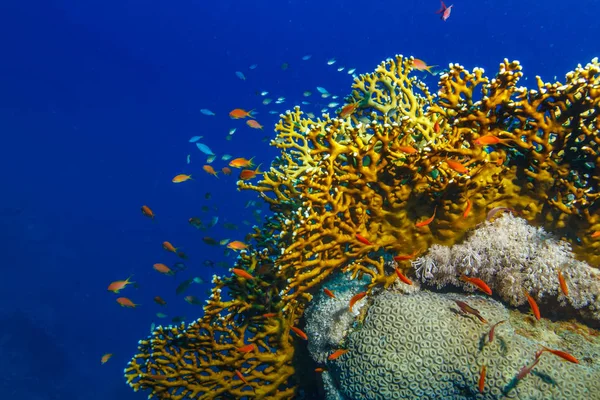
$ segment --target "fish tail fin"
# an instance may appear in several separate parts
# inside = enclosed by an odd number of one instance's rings
[[[435,73],[430,70],[433,68],[438,66],[436,65],[432,65],[430,66],[426,66],[428,67],[424,69],[428,70],[426,71],[433,75],[437,75]]]
[[[263,174],[263,172],[259,170],[259,169],[262,164],[259,164],[256,169],[255,172],[257,174]]]
[[[254,119],[256,114],[257,114],[256,110],[254,109],[253,109],[249,111],[248,110],[247,115],[248,117]]]
[[[255,157],[251,157],[248,161],[249,161],[248,164],[249,167],[255,166],[254,165],[253,161]]]
[[[443,1],[441,1],[441,7],[437,12],[436,10],[436,14],[440,14],[440,13],[444,12],[447,7],[445,5]]]

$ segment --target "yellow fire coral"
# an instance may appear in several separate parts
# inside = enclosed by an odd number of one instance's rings
[[[309,119],[297,108],[286,113],[276,126],[277,138],[271,143],[283,151],[259,183],[239,182],[239,188],[258,191],[276,213],[254,236],[260,249],[243,254],[236,265],[255,276],[249,280],[235,276],[214,280],[216,285],[205,307],[205,316],[187,327],[158,328],[149,339],[140,342],[140,353],[133,358],[125,373],[129,384],[136,389],[151,389],[155,396],[164,399],[231,397],[288,398],[294,393],[293,369],[294,339],[289,332],[322,282],[335,270],[347,271],[353,276],[371,276],[370,288],[391,285],[397,276],[386,268],[385,260],[397,255],[404,260],[436,243],[450,245],[461,240],[467,231],[485,219],[490,208],[510,207],[530,221],[547,227],[568,239],[580,256],[596,266],[600,260],[600,245],[592,233],[600,231],[597,200],[600,134],[600,65],[597,60],[568,74],[565,83],[545,84],[539,78],[537,91],[516,86],[522,72],[519,63],[504,61],[496,78],[487,79],[480,68],[470,72],[455,64],[440,77],[440,90],[436,96],[411,74],[413,59],[399,56],[380,65],[373,73],[357,77],[347,101],[356,109],[344,118]],[[237,349],[252,342],[260,349],[245,354]],[[220,295],[221,289],[229,289],[232,300],[224,301]]]

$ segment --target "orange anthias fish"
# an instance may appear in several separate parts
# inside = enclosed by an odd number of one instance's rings
[[[349,311],[352,312],[352,309],[355,304],[355,303],[364,298],[367,294],[366,292],[360,292],[352,297],[349,303]]]
[[[473,143],[477,145],[483,146],[484,145],[491,145],[502,144],[506,145],[507,143],[507,139],[502,139],[495,136],[487,134],[476,139]]]
[[[237,349],[238,352],[247,353],[248,353],[254,350],[256,346],[252,343],[238,348]]]
[[[328,360],[334,360],[345,354],[349,352],[349,350],[345,349],[338,349],[330,355],[328,356]]]
[[[559,357],[560,357],[569,362],[579,364],[579,360],[572,355],[566,352],[559,350],[554,350],[543,346],[542,345],[543,349],[539,354],[543,353],[545,351],[549,352]]]
[[[478,278],[474,277],[470,277],[463,274],[460,278],[463,281],[471,284],[475,286],[483,292],[490,296],[492,295],[492,291],[488,285],[482,280]]]
[[[247,385],[248,385],[248,382],[243,375],[239,370],[236,370],[234,371],[237,377]]]
[[[243,168],[252,167],[254,166],[253,161],[254,157],[248,160],[244,158],[237,158],[230,161],[229,166],[235,168]]]
[[[248,245],[240,241],[232,241],[227,244],[227,248],[237,251],[242,250],[244,250],[248,248]]]
[[[565,279],[561,271],[562,270],[558,270],[558,278],[560,286],[562,293],[566,296],[568,296],[569,292],[568,287],[566,283]]]
[[[353,114],[357,108],[359,106],[360,102],[356,102],[354,103],[348,104],[343,107],[342,108],[338,116],[341,118],[345,118]]]
[[[418,152],[418,150],[411,146],[399,146],[398,149],[400,151],[407,154],[414,154]]]
[[[177,248],[174,247],[170,242],[166,241],[164,241],[162,245],[164,249],[170,252],[177,254]]]
[[[406,284],[411,285],[413,284],[411,280],[403,274],[402,273],[398,268],[395,268],[395,270],[396,274],[401,281]]]
[[[229,116],[233,119],[242,119],[247,117],[252,118],[254,118],[253,114],[252,114],[254,110],[246,111],[242,109],[233,109],[229,114]]]
[[[259,170],[260,166],[260,165],[255,169],[257,170],[253,170],[245,169],[240,172],[239,177],[240,180],[247,180],[252,179],[257,176],[255,175],[262,174],[264,173]]]
[[[153,269],[163,274],[172,275],[176,274],[169,268],[169,267],[162,263],[156,263],[153,265]]]
[[[372,243],[367,239],[359,234],[355,234],[356,239],[362,243],[366,245],[372,245]]]
[[[118,292],[126,287],[126,286],[130,284],[134,284],[135,283],[130,281],[131,277],[131,276],[125,280],[117,281],[113,282],[109,285],[107,290],[110,291],[114,293],[120,293]]]
[[[419,250],[415,250],[412,254],[407,254],[394,256],[393,259],[398,262],[410,260],[412,259],[418,254]]]
[[[173,184],[174,183],[181,183],[189,180],[192,179],[192,175],[180,174],[176,176],[172,179]]]
[[[154,219],[154,215],[155,216],[153,212],[148,206],[144,205],[141,208],[141,210],[144,216]]]
[[[326,288],[323,289],[323,290],[326,295],[331,298],[335,298],[335,297],[334,293],[330,290]]]
[[[434,220],[437,208],[437,206],[434,210],[433,215],[429,218],[420,222],[415,223],[415,226],[418,227],[423,227],[428,225]]]
[[[461,311],[465,314],[469,314],[473,315],[479,319],[482,323],[487,323],[487,320],[481,316],[480,312],[476,309],[470,306],[466,303],[458,300],[454,300],[455,302],[459,307]]]
[[[459,162],[451,160],[445,160],[446,164],[452,169],[457,172],[462,173],[464,174],[469,172],[468,168]]]
[[[235,268],[232,268],[232,272],[236,275],[245,279],[249,280],[253,280],[254,278],[251,274],[244,270]]]
[[[222,171],[224,175],[231,175],[232,172],[230,168],[226,167],[223,167],[221,171]]]
[[[103,355],[101,359],[101,364],[105,364],[113,355],[112,353],[107,353]]]
[[[441,1],[441,8],[435,13],[439,14],[443,14],[441,15],[441,19],[445,22],[450,16],[453,5],[451,5],[448,7],[445,5],[443,1]]]
[[[293,326],[289,328],[301,338],[304,340],[308,340],[308,337],[305,332],[296,327]]]
[[[478,388],[480,393],[483,393],[484,391],[485,385],[486,369],[486,365],[482,365],[481,369],[480,376],[478,383]]]
[[[596,231],[591,234],[591,238],[596,238],[600,237],[600,231]]]
[[[413,62],[413,67],[417,70],[422,71],[426,71],[432,74],[431,68],[435,67],[435,65],[431,66],[428,65],[423,61],[419,59],[414,59]]]
[[[466,203],[467,203],[465,210],[463,213],[463,218],[467,218],[471,210],[472,206],[472,202],[468,199],[466,199]]]
[[[218,178],[217,173],[211,165],[205,165],[202,167],[205,172]]]
[[[531,365],[527,365],[523,367],[522,368],[519,372],[516,377],[516,380],[520,380],[530,373],[540,360],[539,354],[538,354],[535,359],[533,363]]]
[[[135,308],[140,304],[136,304],[134,303],[129,299],[125,297],[120,297],[116,299],[117,303],[119,304],[123,307],[131,308]]]
[[[250,127],[254,129],[263,129],[263,127],[258,121],[254,120],[249,120],[245,123]]]
[[[541,316],[539,308],[533,297],[523,288],[523,292],[527,299],[529,303],[531,309],[536,319],[539,320],[541,319]]]

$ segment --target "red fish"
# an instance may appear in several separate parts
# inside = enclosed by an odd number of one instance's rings
[[[117,303],[119,304],[123,307],[131,308],[135,308],[140,304],[136,304],[132,302],[129,298],[121,297],[120,297],[116,299]]]
[[[349,310],[352,311],[352,309],[356,302],[357,302],[366,296],[368,294],[365,292],[361,292],[352,297],[349,303]]]
[[[235,268],[232,268],[232,272],[236,275],[245,279],[249,280],[253,280],[254,278],[253,276],[244,270]]]
[[[463,213],[463,218],[467,218],[469,214],[472,207],[472,202],[468,199],[466,199],[466,203],[467,203],[465,210]]]
[[[434,212],[432,216],[424,221],[418,222],[414,225],[417,227],[421,227],[429,225],[434,219],[435,218],[436,210],[438,208],[434,208]]]
[[[482,280],[478,278],[473,277],[469,277],[465,275],[461,275],[460,279],[475,286],[483,292],[490,296],[492,295],[492,291],[486,283]]]
[[[415,250],[412,254],[398,255],[393,257],[394,260],[398,262],[405,261],[409,260],[415,257],[419,251],[417,250]]]
[[[473,143],[480,146],[486,145],[505,144],[506,144],[507,139],[502,139],[492,135],[487,134],[476,139]]]
[[[446,162],[449,167],[457,172],[464,174],[468,173],[468,168],[466,167],[461,163],[456,161],[450,160],[446,160]]]
[[[247,111],[246,111],[242,109],[233,109],[229,114],[229,116],[233,119],[240,119],[248,117],[250,118],[254,118],[253,111],[255,110]]]
[[[108,291],[112,291],[114,293],[119,293],[119,291],[124,289],[127,285],[135,283],[130,281],[131,277],[131,276],[124,281],[116,281],[111,283],[108,287]]]
[[[486,365],[482,365],[481,369],[480,376],[478,383],[478,388],[480,393],[483,393],[484,391],[485,385],[486,369]]]
[[[331,298],[335,298],[335,297],[334,293],[330,290],[326,288],[323,289],[323,290],[325,294]]]
[[[256,169],[256,170],[245,169],[240,172],[239,177],[240,180],[247,180],[252,179],[257,176],[255,175],[262,174],[264,173],[259,170],[260,166],[260,164]]]
[[[305,332],[304,332],[298,328],[293,326],[292,326],[289,328],[301,338],[305,340],[308,340],[308,337]]]
[[[418,59],[414,59],[413,62],[413,67],[418,70],[421,71],[426,71],[432,74],[433,74],[430,69],[436,66],[427,65],[423,60]]]
[[[398,268],[395,268],[396,275],[397,275],[400,280],[404,283],[408,285],[412,285],[413,284],[412,281],[403,274],[402,273]]]
[[[458,300],[454,300],[455,302],[459,307],[461,311],[465,314],[469,314],[473,315],[479,319],[482,323],[487,323],[488,321],[484,318],[483,318],[478,310],[470,306],[466,303]]]
[[[239,370],[236,370],[234,371],[237,377],[247,385],[248,385],[248,383],[244,376],[243,375]]]
[[[550,352],[551,353],[564,359],[569,362],[579,364],[579,361],[572,355],[566,352],[559,350],[554,350],[543,346],[542,345],[543,349],[539,354],[540,354],[544,351]]]
[[[354,113],[360,103],[359,102],[355,102],[355,103],[348,104],[343,107],[340,112],[339,115],[340,118],[345,118],[350,115]]]
[[[490,330],[488,336],[490,344],[492,342],[494,338],[495,332],[496,327],[505,322],[507,321],[505,320],[501,320],[493,325]]]
[[[143,215],[148,217],[154,219],[154,214],[153,212],[148,206],[144,205],[141,208]]]
[[[566,296],[568,296],[569,292],[568,287],[565,280],[563,275],[562,274],[561,270],[558,270],[558,278],[560,286],[562,293]]]
[[[278,314],[276,313],[266,313],[261,315],[263,316],[261,317],[268,318],[272,318],[276,316]]]
[[[404,153],[411,154],[417,153],[418,151],[418,150],[411,146],[399,146],[398,149],[399,150]]]
[[[362,243],[366,245],[372,245],[372,244],[369,240],[362,236],[358,234],[355,234],[356,239],[360,241]]]
[[[591,238],[595,238],[600,237],[600,231],[596,231],[591,234]]]
[[[452,5],[451,4],[448,8],[442,0],[441,2],[441,8],[435,13],[440,14],[442,14],[441,17],[442,20],[445,21],[450,17],[452,7],[454,6]]]
[[[529,295],[529,293],[524,289],[523,288],[523,293],[524,293],[529,303],[531,309],[536,319],[539,320],[541,319],[541,315],[539,309],[539,308],[533,297]]]
[[[256,348],[255,344],[250,344],[237,348],[237,352],[248,353],[252,351]]]
[[[334,360],[338,358],[342,355],[347,353],[350,350],[344,349],[338,349],[340,350],[336,350],[335,352],[328,356],[328,360]]]

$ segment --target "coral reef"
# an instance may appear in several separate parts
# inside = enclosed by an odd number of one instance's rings
[[[276,126],[277,136],[271,143],[282,151],[259,182],[238,181],[239,188],[258,192],[276,214],[252,234],[255,246],[241,253],[235,267],[252,275],[252,280],[236,275],[213,279],[215,285],[202,318],[188,326],[157,328],[150,338],[141,341],[138,350],[124,373],[133,389],[148,389],[158,399],[207,398],[292,398],[297,392],[293,361],[299,339],[289,332],[296,326],[314,295],[334,272],[345,272],[352,278],[369,278],[367,293],[397,285],[397,275],[388,263],[395,255],[403,272],[410,271],[410,258],[436,244],[450,246],[461,242],[469,230],[486,219],[488,211],[498,206],[514,208],[529,222],[544,227],[569,243],[578,257],[596,267],[600,264],[598,183],[600,112],[600,65],[597,59],[568,73],[565,83],[544,83],[538,78],[536,91],[516,86],[521,75],[520,63],[504,61],[494,79],[485,78],[481,69],[468,70],[456,64],[440,77],[438,96],[412,75],[413,59],[398,56],[379,65],[374,73],[357,76],[347,101],[354,111],[315,119],[307,118],[298,107],[284,114]],[[256,349],[248,353],[238,350],[248,344],[256,344]],[[221,290],[227,290],[227,301],[221,297]]]
[[[510,213],[505,213],[491,222],[485,222],[462,242],[451,247],[432,245],[427,252],[412,263],[417,275],[422,282],[442,288],[448,285],[460,286],[466,291],[475,291],[475,287],[459,279],[460,275],[476,276],[482,279],[504,300],[515,307],[527,303],[523,289],[540,301],[545,301],[547,297],[557,297],[562,304],[567,303],[576,309],[583,309],[584,315],[596,320],[600,320],[600,271],[592,268],[586,263],[575,259],[567,242],[557,239],[543,229],[530,226],[524,219],[514,216]],[[569,291],[567,297],[560,289],[558,271],[562,273]]]
[[[524,316],[518,312],[510,312],[499,302],[480,296],[466,296],[458,294],[439,294],[423,291],[409,295],[385,291],[371,298],[363,325],[346,336],[345,346],[350,351],[327,365],[331,378],[326,381],[335,385],[338,395],[330,386],[327,391],[333,394],[327,398],[362,399],[468,399],[476,397],[483,399],[517,398],[526,399],[556,398],[573,399],[600,399],[600,364],[587,358],[600,352],[600,342],[597,337],[588,342],[583,336],[550,325],[546,330],[537,330],[525,336],[526,330],[514,328],[523,324]],[[582,361],[577,365],[550,354],[543,354],[531,374],[517,380],[520,369],[532,361],[542,345],[567,351]],[[482,323],[471,315],[461,315],[454,300],[464,301],[481,312],[490,324]],[[483,364],[487,370],[483,392],[479,395],[478,382]],[[497,326],[493,342],[489,342],[488,335],[491,324],[503,320],[507,322]]]

